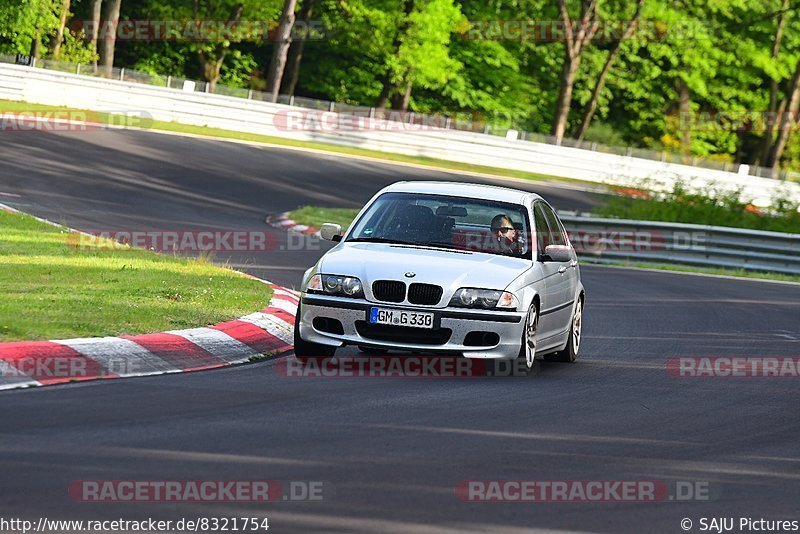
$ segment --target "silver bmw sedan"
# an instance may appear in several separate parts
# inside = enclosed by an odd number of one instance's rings
[[[364,207],[344,234],[337,224],[322,225],[321,237],[338,243],[303,275],[301,300],[295,323],[295,354],[300,361],[333,355],[337,347],[354,344],[364,350],[390,350],[462,355],[486,360],[516,359],[522,369],[532,370],[536,358],[570,362],[576,359],[580,346],[584,292],[575,251],[563,226],[552,207],[538,195],[514,189],[484,185],[447,182],[399,182],[382,189]]]

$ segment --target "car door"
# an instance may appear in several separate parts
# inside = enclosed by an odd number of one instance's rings
[[[553,296],[552,305],[542,309],[541,317],[548,317],[548,322],[552,322],[553,334],[561,333],[568,329],[571,321],[574,299],[577,287],[577,263],[574,252],[570,260],[563,262],[548,262],[555,270],[557,274],[550,279],[550,286]],[[540,202],[541,208],[548,226],[550,242],[547,244],[558,245],[570,245],[565,229],[552,208],[545,202]]]
[[[538,201],[533,206],[535,239],[536,245],[536,260],[543,276],[540,289],[540,313],[537,337],[541,340],[554,336],[558,333],[559,324],[555,315],[547,311],[558,307],[564,299],[563,276],[559,272],[560,264],[552,261],[542,261],[545,247],[551,243],[551,231],[544,212],[545,203]]]

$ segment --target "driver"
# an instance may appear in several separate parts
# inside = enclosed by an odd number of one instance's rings
[[[498,249],[502,252],[511,252],[517,254],[521,252],[521,245],[518,238],[518,233],[510,217],[504,214],[498,214],[491,220],[491,231],[497,243]]]

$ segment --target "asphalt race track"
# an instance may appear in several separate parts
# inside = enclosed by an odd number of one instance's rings
[[[538,376],[526,378],[290,378],[280,374],[281,359],[215,371],[11,391],[0,394],[4,425],[0,440],[0,517],[67,519],[164,519],[267,516],[272,532],[524,532],[537,531],[638,532],[683,532],[681,521],[688,518],[698,532],[702,518],[789,520],[800,520],[800,437],[798,377],[689,378],[670,375],[666,361],[679,356],[800,356],[800,286],[586,266],[581,267],[587,296],[582,353],[576,364],[544,364]],[[102,132],[60,135],[33,133],[0,135],[0,202],[83,229],[264,228],[263,216],[308,203],[357,207],[380,187],[397,179],[453,179],[454,175],[278,149],[266,149],[139,132]],[[67,493],[70,485],[83,480],[255,480],[322,482],[322,500],[266,503],[78,502]],[[660,502],[464,502],[455,495],[458,483],[474,480],[603,481],[654,481],[670,490]],[[302,273],[323,251],[279,250],[234,256],[230,262],[279,283],[296,286]],[[598,199],[584,192],[529,183],[558,208],[587,208]]]

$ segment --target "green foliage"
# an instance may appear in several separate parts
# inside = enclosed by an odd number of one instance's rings
[[[618,132],[609,124],[602,122],[594,121],[588,129],[584,138],[587,141],[600,143],[612,146],[622,146],[626,144],[622,135]]]
[[[67,27],[64,32],[64,39],[59,57],[59,61],[84,64],[90,64],[98,60],[98,56],[91,48],[89,44],[85,41],[85,37],[82,32],[75,34]]]
[[[31,43],[36,36],[43,38],[55,32],[59,22],[58,17],[61,6],[61,0],[20,0],[16,2],[6,2],[0,3],[0,53],[14,54],[19,53],[28,54],[31,49]]]
[[[595,215],[602,217],[676,222],[745,228],[779,232],[800,233],[800,205],[782,195],[776,195],[769,210],[764,211],[754,208],[747,199],[743,199],[739,191],[728,191],[712,188],[706,191],[692,191],[683,184],[677,182],[672,191],[654,198],[644,198],[620,195],[612,198],[607,205],[595,210]]]

